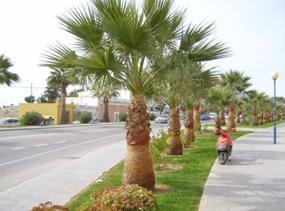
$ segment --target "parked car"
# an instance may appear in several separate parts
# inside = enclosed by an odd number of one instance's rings
[[[211,111],[208,115],[211,119],[215,119],[217,115],[216,113],[212,112]]]
[[[210,116],[206,114],[201,114],[200,116],[200,120],[203,121],[207,121],[211,120]]]
[[[3,118],[1,119],[0,120],[0,126],[19,126],[20,124],[18,119],[14,118]]]
[[[165,115],[162,115],[156,118],[155,121],[157,123],[164,124],[162,123],[167,123],[168,121],[168,115],[164,114]]]

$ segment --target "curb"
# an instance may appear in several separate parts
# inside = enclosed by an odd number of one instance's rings
[[[41,126],[35,126],[17,127],[5,127],[1,128],[0,126],[0,131],[10,131],[23,130],[40,129],[44,129],[61,128],[78,127],[92,126],[101,125],[118,125],[125,124],[125,122],[119,122],[113,123],[114,122],[110,123],[104,123],[86,124],[78,124],[70,125],[72,124],[64,125],[59,125]]]

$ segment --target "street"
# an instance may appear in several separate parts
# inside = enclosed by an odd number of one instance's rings
[[[121,142],[124,144],[125,133],[124,124],[96,124],[91,126],[67,127],[22,130],[0,131],[0,193],[16,186],[24,182],[47,172],[57,167],[66,165],[71,162],[80,158],[94,150]],[[160,126],[155,124],[152,126],[153,130],[157,130]]]

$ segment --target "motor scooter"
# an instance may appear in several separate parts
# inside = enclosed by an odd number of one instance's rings
[[[227,162],[229,157],[231,156],[232,150],[232,138],[231,138],[229,133],[225,131],[219,130],[220,134],[217,142],[217,146],[218,162],[223,165]]]

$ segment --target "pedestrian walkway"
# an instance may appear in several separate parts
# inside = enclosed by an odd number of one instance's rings
[[[225,165],[221,165],[216,161],[212,168],[211,172],[208,178],[200,204],[199,211],[285,211],[285,123],[277,127],[277,144],[273,145],[273,128],[260,130],[242,137],[237,140],[234,144],[233,153],[229,162]]]

